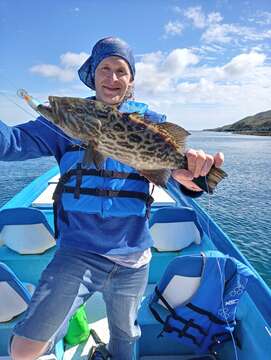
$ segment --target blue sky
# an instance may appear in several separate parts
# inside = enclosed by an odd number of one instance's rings
[[[167,114],[169,120],[190,129],[199,129],[227,124],[238,120],[246,116],[271,109],[271,0],[248,1],[236,0],[200,0],[196,1],[174,0],[163,1],[155,0],[122,1],[88,0],[77,1],[69,0],[26,1],[0,0],[0,119],[11,125],[29,120],[31,116],[13,103],[12,101],[29,110],[15,94],[17,89],[22,87],[38,99],[45,101],[49,95],[76,96],[84,97],[89,95],[89,90],[77,79],[77,70],[89,54],[96,41],[105,36],[113,35],[121,37],[132,46],[136,59],[136,95],[138,100],[147,102],[155,110]]]

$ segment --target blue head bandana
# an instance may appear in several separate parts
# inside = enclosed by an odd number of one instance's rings
[[[98,41],[93,48],[91,55],[81,67],[78,71],[79,77],[82,82],[89,87],[95,91],[95,80],[94,82],[95,71],[100,62],[106,58],[110,56],[118,56],[125,60],[128,64],[133,78],[134,80],[135,72],[135,63],[133,54],[131,49],[127,43],[120,39],[115,37],[108,37]]]

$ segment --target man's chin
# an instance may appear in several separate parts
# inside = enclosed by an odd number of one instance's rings
[[[116,105],[123,101],[122,97],[118,96],[112,96],[114,97],[108,96],[104,96],[102,99],[102,101],[106,103],[112,105]]]

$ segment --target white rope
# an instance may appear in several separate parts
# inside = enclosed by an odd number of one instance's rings
[[[224,320],[226,321],[228,327],[230,328],[230,325],[227,318],[225,308],[224,306],[223,293],[224,286],[223,279],[222,271],[219,262],[219,261],[216,257],[216,260],[220,276],[221,284],[221,297],[222,311],[224,316]],[[209,192],[209,188],[207,178],[207,176],[205,176],[205,183],[207,188],[208,204],[207,208],[209,213],[211,209],[211,197]],[[239,360],[238,356],[236,343],[233,334],[231,330],[230,333],[234,349],[235,359],[238,360]],[[208,215],[207,220],[207,231],[209,239],[212,241],[210,229],[210,219]]]

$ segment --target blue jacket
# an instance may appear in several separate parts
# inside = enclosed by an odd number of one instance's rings
[[[142,251],[153,245],[149,230],[148,221],[145,216],[145,204],[140,200],[134,199],[129,202],[135,207],[125,215],[125,204],[115,199],[98,197],[91,205],[84,203],[85,198],[81,197],[80,206],[81,211],[77,211],[74,194],[66,194],[58,209],[59,245],[79,248],[102,254],[119,255]],[[59,164],[61,172],[65,172],[69,163],[77,156],[74,151],[72,157],[69,153],[70,145],[79,143],[64,134],[61,130],[43,118],[40,117],[33,121],[10,128],[0,121],[0,159],[6,161],[14,161],[38,158],[42,156],[54,156]],[[134,102],[126,102],[120,110],[124,112],[131,112],[136,111],[150,120],[158,122],[165,121],[165,116],[156,113],[149,110],[147,105]],[[107,159],[104,169],[129,172],[133,169],[112,159]],[[147,184],[137,180],[130,180],[128,184],[122,180],[117,182],[119,188],[127,186],[138,189],[139,183],[142,191],[147,193]],[[103,179],[103,188],[112,185],[112,180]]]
[[[69,175],[58,190],[61,194],[61,204],[64,211],[72,211],[81,212],[89,214],[97,214],[103,218],[110,217],[121,217],[136,216],[145,217],[148,210],[151,199],[149,192],[149,182],[143,177],[133,168],[118,161],[108,158],[105,161],[102,167],[102,171],[95,172],[96,168],[94,164],[87,167],[82,167],[82,161],[85,151],[75,146],[74,149],[68,149],[62,157],[59,164],[61,176],[66,176],[67,171]],[[121,112],[137,112],[143,116],[154,122],[165,122],[165,116],[155,113],[150,113],[146,104],[130,101],[128,101],[121,105]]]

